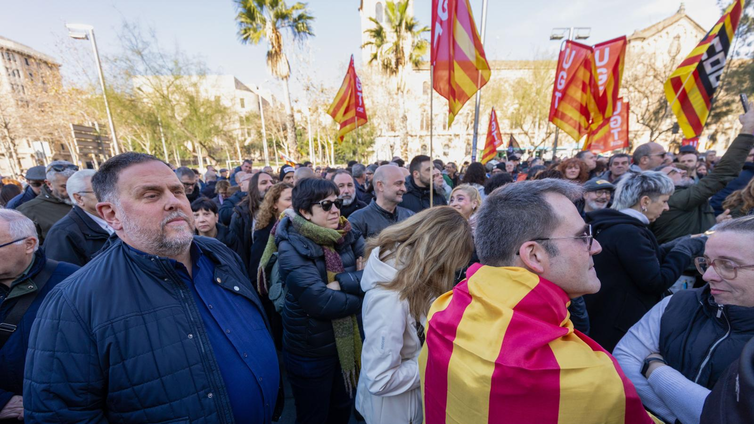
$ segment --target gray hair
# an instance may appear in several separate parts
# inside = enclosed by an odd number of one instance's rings
[[[58,176],[62,176],[68,178],[72,176],[76,171],[73,169],[69,169],[67,168],[62,171],[58,172],[51,168],[52,166],[57,165],[75,165],[70,162],[61,160],[51,161],[47,166],[48,170],[46,173],[45,177],[47,181],[51,182]]]
[[[294,179],[298,181],[303,179],[310,178],[315,178],[316,176],[315,172],[310,168],[306,167],[300,167],[294,171]]]
[[[643,196],[647,196],[655,202],[660,195],[672,195],[675,189],[673,181],[668,176],[661,172],[650,171],[646,171],[641,173],[628,173],[621,178],[617,186],[613,200],[612,209],[618,210],[630,208],[637,204]]]
[[[366,167],[362,164],[354,164],[352,167],[352,174],[354,178],[361,178],[365,175]]]
[[[574,202],[583,196],[583,189],[577,184],[557,179],[544,179],[541,180],[524,181],[508,185],[496,190],[486,198],[477,216],[477,226],[475,232],[475,242],[477,253],[482,264],[494,266],[508,266],[512,264],[516,253],[522,244],[535,238],[548,237],[560,223],[556,213],[544,197],[548,193],[555,193],[563,195]],[[554,249],[547,244],[543,244],[552,255]]]
[[[189,178],[194,179],[196,178],[196,174],[190,168],[186,167],[180,167],[175,170],[176,174],[180,181],[183,177],[191,177]]]
[[[18,211],[9,209],[0,209],[0,221],[4,221],[8,223],[9,236],[14,240],[16,239],[32,237],[38,240],[35,247],[35,252],[39,246],[37,231],[33,221]]]
[[[641,158],[650,156],[651,154],[652,143],[646,143],[639,146],[634,150],[633,155],[633,161],[637,166],[640,162]]]
[[[713,227],[715,232],[721,232],[725,231],[736,232],[754,232],[754,215],[749,215],[742,217],[725,221]]]
[[[86,169],[75,172],[67,181],[66,186],[67,193],[70,199],[75,206],[77,203],[74,197],[74,193],[80,193],[87,190],[86,179],[93,177],[96,173],[96,171],[91,169]]]
[[[117,186],[119,174],[125,169],[131,166],[154,161],[162,163],[169,168],[169,165],[152,155],[134,152],[126,152],[111,158],[102,164],[97,172],[92,178],[92,187],[99,202],[109,202],[118,203],[116,186]]]

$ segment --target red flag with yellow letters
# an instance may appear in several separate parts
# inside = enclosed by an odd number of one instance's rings
[[[361,83],[355,71],[353,54],[352,54],[349,66],[341,87],[338,92],[333,102],[328,110],[328,114],[332,116],[335,121],[340,124],[340,128],[338,132],[338,138],[342,143],[345,134],[367,123],[368,121],[364,103]]]
[[[485,145],[481,159],[481,163],[485,164],[494,158],[497,153],[497,148],[503,144],[502,138],[495,110],[492,108]]]

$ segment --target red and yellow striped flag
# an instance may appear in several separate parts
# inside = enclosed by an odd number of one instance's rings
[[[346,74],[346,75],[340,88],[333,102],[328,110],[328,114],[341,126],[338,132],[338,137],[341,142],[343,141],[345,134],[367,123],[368,120],[363,99],[362,86],[360,80],[355,71],[353,54]]]
[[[485,145],[481,159],[481,163],[485,164],[494,158],[497,153],[497,148],[503,144],[502,138],[495,110],[492,108]]]
[[[712,98],[719,84],[726,62],[728,52],[743,11],[745,0],[736,0],[726,10],[724,14],[716,24],[687,57],[665,83],[665,94],[670,105],[686,138],[694,138],[701,134],[710,112]]]
[[[280,153],[280,156],[287,165],[294,167],[296,166],[296,162],[292,159],[286,155],[282,153]]]
[[[595,127],[589,132],[586,141],[582,150],[596,153],[607,152],[629,147],[629,103],[622,98],[618,98],[615,104],[615,109],[611,117]]]
[[[599,112],[599,117],[596,119],[597,123],[593,123],[593,127],[597,125],[602,121],[611,117],[614,113],[619,94],[623,74],[627,41],[626,37],[624,36],[598,44],[593,47],[594,56],[593,63],[593,77],[596,81],[596,86],[599,91],[597,100]]]
[[[554,284],[522,268],[484,266],[477,264],[469,268],[466,279],[451,291],[438,298],[429,312],[425,345],[419,358],[425,424],[455,423],[473,424],[502,423],[557,423],[561,424],[608,423],[650,424],[654,420],[644,409],[635,388],[622,371],[616,360],[595,342],[573,328],[567,309],[570,300],[564,291]]]
[[[455,117],[466,102],[470,98],[489,81],[491,74],[490,68],[474,22],[470,5],[468,0],[432,0],[432,26],[431,35],[432,39],[430,63],[433,67],[433,87],[440,95],[448,100],[449,106],[448,126],[451,125]]]
[[[565,48],[560,52],[549,117],[549,121],[558,127],[578,142],[588,130],[591,124],[597,124],[603,120],[598,105],[595,95],[598,91],[596,81],[593,77],[593,52],[591,47],[568,40],[565,44]]]

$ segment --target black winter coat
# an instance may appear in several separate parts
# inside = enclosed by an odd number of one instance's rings
[[[398,205],[417,213],[430,207],[430,192],[428,187],[424,188],[417,187],[411,175],[406,178],[406,192],[403,196],[403,201]],[[447,202],[444,196],[435,193],[433,196],[433,205],[436,206],[447,205]]]
[[[754,415],[754,339],[751,339],[742,350],[740,358],[732,363],[726,372],[722,375],[705,401],[700,421],[701,424],[750,424]]]
[[[754,176],[754,163],[750,162],[746,162],[744,165],[742,170],[738,176],[733,180],[729,182],[725,188],[719,191],[713,196],[710,198],[709,205],[713,208],[715,215],[719,215],[725,211],[722,205],[727,197],[735,191],[744,188]]]
[[[44,249],[48,258],[81,266],[87,264],[104,245],[109,237],[109,233],[87,215],[85,211],[75,205],[71,211],[51,228],[45,241]]]
[[[362,201],[357,198],[355,198],[351,204],[347,206],[345,204],[340,211],[342,216],[346,217],[347,219],[350,215],[358,210],[363,209],[368,204]]]
[[[275,239],[278,249],[278,258],[281,278],[289,289],[282,314],[284,328],[283,343],[287,351],[300,356],[321,358],[337,356],[332,320],[360,313],[363,292],[360,286],[361,271],[356,272],[356,258],[363,257],[364,247],[364,240],[352,231],[345,236],[345,241],[336,248],[341,258],[346,273],[337,274],[341,287],[341,291],[332,290],[326,287],[327,277],[324,253],[322,247],[300,234],[293,226],[289,217],[285,217],[278,226]]]
[[[136,253],[118,238],[89,263],[57,286],[42,304],[31,332],[24,382],[24,408],[27,422],[96,423],[232,423],[234,419],[225,385],[192,293],[166,258]],[[249,327],[249,331],[258,331],[268,334],[269,329],[261,304],[244,271],[244,265],[232,251],[215,239],[195,236],[194,242],[215,266],[213,280],[218,288],[246,299],[259,310],[264,320],[262,327]],[[274,403],[278,392],[277,382],[262,384],[265,401]]]
[[[391,225],[409,218],[414,215],[413,211],[397,206],[393,213],[387,211],[378,205],[375,199],[366,207],[355,212],[348,218],[354,229],[365,239],[372,237],[380,233],[384,229]]]
[[[679,251],[671,251],[661,247],[647,226],[637,219],[613,209],[604,209],[588,213],[586,222],[592,225],[595,237],[602,247],[602,252],[593,257],[597,275],[601,283],[601,287],[598,293],[584,296],[590,321],[590,336],[610,353],[630,327],[640,320],[664,295],[680,276],[683,271],[691,262],[692,258]]]
[[[251,216],[250,210],[248,204],[244,201],[233,209],[232,219],[228,228],[230,232],[230,237],[235,239],[235,244],[234,249],[247,265],[252,243],[252,232],[255,221]]]
[[[232,218],[235,206],[239,203],[246,197],[247,193],[245,192],[238,191],[228,198],[224,200],[222,205],[220,207],[218,213],[220,222],[224,225],[229,226]]]

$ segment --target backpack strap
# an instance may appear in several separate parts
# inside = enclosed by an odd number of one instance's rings
[[[45,285],[58,265],[58,261],[47,259],[45,266],[32,280],[37,287],[36,291],[20,297],[2,323],[0,323],[0,350],[16,330],[18,324],[25,313],[34,301]]]

